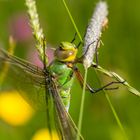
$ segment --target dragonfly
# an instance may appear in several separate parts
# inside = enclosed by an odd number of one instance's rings
[[[68,112],[70,104],[70,92],[73,82],[74,77],[76,76],[81,86],[83,86],[83,78],[81,73],[76,65],[78,63],[82,63],[82,60],[83,56],[79,58],[77,58],[78,47],[79,47],[80,43],[76,46],[73,42],[74,42],[75,38],[70,42],[61,42],[55,50],[54,53],[55,59],[48,66],[45,61],[41,63],[43,63],[44,68],[41,68],[25,60],[10,54],[6,51],[4,49],[0,48],[0,69],[2,69],[4,61],[10,63],[9,73],[12,73],[8,76],[12,77],[14,75],[15,82],[19,85],[20,83],[20,87],[21,89],[26,91],[23,96],[30,102],[32,101],[34,105],[34,103],[41,104],[38,108],[43,108],[46,110],[47,114],[47,119],[48,117],[50,122],[49,126],[48,126],[50,130],[54,127],[58,127],[61,138],[59,139],[69,140],[73,139],[74,140],[76,139],[78,132],[78,130],[76,126],[70,116]],[[109,86],[113,84],[119,82],[112,82],[98,89],[94,89],[89,86],[89,84],[86,84],[86,89],[90,91],[92,93],[96,93],[101,90],[105,89]],[[57,119],[58,120],[56,124],[55,125],[53,121],[50,121],[52,119],[56,120]],[[44,57],[48,57],[45,54],[45,49],[44,52]],[[83,139],[81,135],[79,139]],[[31,90],[27,90],[31,87],[32,86]],[[43,90],[44,94],[41,94]],[[56,116],[56,119],[53,117]],[[22,81],[22,83],[19,82]],[[91,43],[89,46],[90,47]],[[56,114],[54,115],[51,114]]]
[[[70,100],[71,88],[73,84],[74,77],[76,77],[83,88],[84,79],[77,66],[78,63],[83,65],[84,56],[87,56],[89,49],[94,43],[96,44],[94,53],[96,56],[96,60],[98,63],[97,57],[97,53],[98,45],[100,42],[100,38],[88,44],[84,53],[81,57],[77,58],[78,49],[81,44],[81,42],[77,45],[74,44],[75,39],[75,35],[74,38],[71,42],[64,41],[60,43],[54,52],[55,59],[48,65],[46,61],[47,58],[45,48],[46,46],[40,46],[43,47],[43,59],[42,59],[43,69],[27,61],[16,56],[12,55],[6,51],[0,46],[0,71],[2,70],[4,63],[10,63],[9,71],[7,75],[7,78],[10,83],[17,88],[21,94],[32,106],[38,109],[42,109],[46,111],[46,115],[48,124],[48,127],[50,131],[55,128],[58,132],[60,139],[65,140],[76,140],[78,134],[81,140],[84,139],[83,138],[68,112],[70,105]],[[119,82],[121,81],[113,81],[97,89],[93,88],[86,82],[86,89],[93,94],[94,94],[102,90],[114,89],[118,88],[107,88],[114,84],[122,83],[122,85],[125,81]],[[92,67],[98,67],[98,64],[92,64]],[[24,90],[26,92],[20,92],[20,91]],[[43,30],[38,30],[41,31]]]

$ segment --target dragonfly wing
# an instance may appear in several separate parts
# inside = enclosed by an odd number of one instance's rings
[[[11,85],[17,88],[22,96],[34,107],[38,109],[44,110],[49,112],[50,111],[49,104],[48,102],[52,99],[54,108],[55,110],[55,114],[57,121],[55,121],[58,128],[63,140],[76,140],[76,138],[78,134],[78,130],[75,125],[70,116],[67,112],[63,104],[54,81],[53,80],[49,73],[45,73],[45,77],[43,70],[32,64],[17,57],[13,56],[9,54],[5,51],[1,49],[0,50],[0,73],[3,69],[3,65],[5,62],[9,62],[9,67],[7,75],[6,73],[6,78],[4,82],[7,85],[9,82],[8,88],[10,84]]]
[[[41,68],[40,68],[35,65],[33,65],[33,64],[18,57],[11,55],[7,52],[1,48],[0,49],[0,58],[1,60],[5,60],[6,61],[14,64],[17,65],[26,71],[39,76],[44,76],[44,75]]]
[[[46,83],[50,83],[48,84],[46,84],[46,91],[47,93],[51,93],[53,100],[56,113],[55,117],[56,115],[58,120],[57,122],[59,122],[60,133],[62,136],[64,140],[75,140],[77,139],[77,135],[79,135],[78,130],[76,126],[68,113],[65,108],[62,101],[57,89],[56,85],[52,78],[48,76],[49,78],[46,79]],[[81,140],[83,140],[82,136],[79,136]],[[48,74],[49,76],[49,73]]]
[[[0,88],[5,87],[7,90],[7,86],[8,84],[8,90],[10,85],[11,87],[10,89],[14,88],[18,89],[20,94],[27,100],[29,104],[33,106],[34,108],[44,110],[45,106],[46,106],[44,90],[44,84],[45,78],[43,74],[43,70],[40,68],[32,64],[17,57],[13,56],[9,54],[5,51],[0,48],[0,73],[3,72],[3,73],[6,71],[3,71],[3,67],[6,63],[4,62],[8,62],[8,66],[9,66],[7,74],[2,87]],[[5,82],[6,84],[4,84]]]

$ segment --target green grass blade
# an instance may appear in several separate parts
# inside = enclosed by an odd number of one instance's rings
[[[83,41],[83,40],[79,31],[74,20],[68,7],[65,1],[66,0],[62,0],[63,3],[65,8],[66,8],[66,10],[72,23],[76,31],[79,38],[82,43]]]
[[[86,84],[87,78],[87,69],[85,69],[84,80],[82,94],[81,102],[80,111],[79,117],[78,126],[79,132],[81,132],[82,125],[83,113],[84,109],[85,95]],[[77,140],[79,140],[79,135],[77,135]]]
[[[105,95],[105,96],[108,102],[114,116],[120,129],[122,132],[125,139],[126,140],[128,140],[126,133],[122,124],[116,112],[114,106],[113,108],[113,104],[112,104],[110,99],[107,93],[105,92],[104,91]]]

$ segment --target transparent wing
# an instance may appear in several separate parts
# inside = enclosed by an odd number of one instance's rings
[[[0,48],[0,72],[2,72],[5,62],[8,62],[9,64],[8,73],[6,74],[6,78],[4,81],[5,85],[1,87],[1,90],[4,86],[7,90],[7,86],[8,84],[8,88],[12,89],[13,87],[19,90],[19,92],[27,101],[30,105],[37,109],[41,109],[40,110],[44,109],[46,104],[45,104],[44,85],[45,78],[43,74],[43,70],[40,68],[24,60],[17,57],[11,55],[7,53],[7,52]]]
[[[48,77],[45,82],[50,84],[46,84],[45,90],[46,88],[46,93],[51,93],[52,98],[54,103],[54,107],[56,112],[55,111],[56,115],[54,116],[57,116],[57,120],[59,120],[56,122],[59,122],[58,127],[60,128],[60,132],[62,136],[63,139],[66,140],[75,140],[77,139],[77,135],[80,135],[80,138],[81,140],[83,139],[81,135],[79,133],[77,128],[75,124],[69,114],[66,110],[64,106],[60,96],[59,94],[55,83],[49,74],[48,72]]]
[[[42,69],[38,67],[35,65],[34,65],[31,63],[15,56],[11,55],[7,52],[1,48],[0,49],[0,57],[1,61],[6,61],[18,66],[19,67],[25,71],[26,71],[30,73],[35,74],[37,76],[44,76]]]
[[[60,135],[60,139],[69,140],[76,140],[78,133],[79,135],[78,130],[76,126],[72,120],[70,116],[65,109],[60,96],[58,92],[57,88],[49,72],[46,72],[44,77],[44,73],[42,69],[28,62],[17,57],[13,56],[9,54],[5,51],[1,49],[0,50],[0,73],[3,68],[3,64],[6,62],[10,63],[8,71],[9,69],[9,71],[4,82],[7,84],[12,86],[16,87],[24,98],[34,107],[38,109],[45,110],[49,115],[49,112],[54,113],[52,118],[49,117],[49,118],[51,122],[54,117],[54,122],[57,130],[58,130]],[[51,99],[53,102],[53,111],[51,110],[52,108],[49,103]],[[84,139],[81,137],[80,135],[80,139]]]

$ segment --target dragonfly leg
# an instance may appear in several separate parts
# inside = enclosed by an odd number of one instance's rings
[[[80,41],[76,47],[77,48],[79,48],[80,45],[84,43]]]
[[[86,55],[88,51],[90,46],[97,41],[97,44],[95,50],[95,54],[96,64],[93,66],[96,67],[98,66],[98,49],[100,40],[98,39],[96,40],[95,40],[89,44],[88,43],[87,49],[82,56],[76,59],[75,62],[76,63],[82,63],[85,55]],[[82,42],[79,42],[79,45],[78,43],[77,48],[80,46]]]
[[[99,62],[98,59],[98,49],[100,45],[100,38],[99,40],[98,38],[97,43],[95,50],[95,61],[96,65],[95,63],[96,67],[97,67],[99,63],[97,62]]]
[[[74,37],[71,42],[72,43],[76,40],[77,32],[74,34]]]
[[[72,39],[71,43],[72,43],[76,40],[77,32],[76,32],[73,39]],[[78,47],[82,44],[81,40],[78,44],[77,46],[76,44],[76,48],[80,48]]]
[[[92,93],[96,93],[102,90],[113,90],[118,89],[118,87],[114,87],[108,88],[110,86],[116,84],[122,84],[126,81],[119,82],[121,81],[113,81],[105,85],[104,86],[97,89],[92,88],[89,84],[86,83],[86,89],[90,91]],[[83,77],[81,74],[79,70],[75,65],[73,68],[73,69],[76,76],[82,88],[83,86],[83,80],[84,82]]]
[[[97,89],[90,88],[89,91],[92,93],[96,93],[102,90],[114,90],[119,88],[120,87],[116,87],[106,88],[108,87],[115,84],[123,84],[125,81],[120,82],[122,81],[113,81]]]

